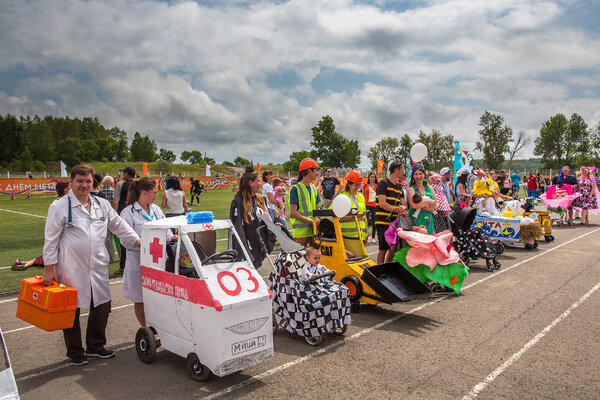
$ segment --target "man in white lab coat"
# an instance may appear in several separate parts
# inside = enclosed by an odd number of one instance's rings
[[[45,263],[44,276],[44,283],[50,285],[54,281],[78,289],[78,305],[73,328],[63,330],[67,351],[67,355],[75,365],[84,365],[88,362],[87,357],[109,358],[115,355],[114,351],[103,348],[106,343],[105,331],[111,307],[111,301],[108,270],[109,256],[104,243],[108,230],[119,237],[127,248],[139,247],[139,237],[135,232],[117,213],[107,200],[89,195],[93,184],[94,169],[87,165],[76,165],[71,171],[71,189],[68,194],[52,203],[49,208],[45,229],[45,241],[43,253]],[[81,307],[90,309],[86,334],[86,348],[85,353],[82,344],[79,316]]]

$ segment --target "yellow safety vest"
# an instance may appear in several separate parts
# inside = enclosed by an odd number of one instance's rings
[[[351,220],[347,221],[340,221],[340,226],[343,237],[344,236],[352,238],[358,238],[359,233],[357,229],[355,220]],[[344,195],[350,198],[352,205],[352,209],[357,209],[358,214],[364,213],[366,210],[366,206],[365,202],[364,197],[361,193],[357,193],[357,197],[358,205],[355,204],[349,192],[344,192],[339,195]],[[367,231],[364,219],[364,217],[359,218],[359,225],[361,233],[361,238],[364,240],[367,236]]]
[[[310,195],[309,190],[302,182],[298,182],[295,186],[298,194],[298,211],[301,215],[313,219],[312,211],[316,209],[316,205],[317,191],[314,185],[310,183]],[[298,219],[290,217],[293,230],[293,237],[298,238],[311,237],[313,234],[313,228],[312,223],[307,223]]]

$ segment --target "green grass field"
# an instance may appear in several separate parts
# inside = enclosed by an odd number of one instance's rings
[[[10,268],[17,258],[23,260],[30,260],[42,254],[44,235],[45,218],[40,218],[46,216],[48,207],[56,197],[52,195],[34,195],[30,200],[23,196],[16,196],[16,200],[11,200],[9,196],[0,196],[0,293],[19,290],[21,279],[44,273],[41,267],[32,267],[24,271],[12,271]],[[200,197],[201,205],[192,206],[192,211],[212,211],[216,219],[228,219],[230,204],[235,192],[229,189],[217,189],[203,192]],[[118,269],[118,261],[109,265],[110,274]],[[225,239],[225,232],[218,232],[218,239]],[[160,204],[162,192],[159,192],[155,203]],[[33,216],[14,213],[1,210],[9,210],[33,215]],[[525,193],[522,187],[518,197],[524,197]],[[219,242],[218,248],[225,246],[225,242]],[[189,193],[185,194],[189,201]]]
[[[24,260],[30,260],[42,254],[44,238],[45,217],[49,206],[56,196],[50,195],[35,195],[29,200],[24,196],[16,196],[16,200],[11,200],[10,196],[0,196],[0,269],[0,293],[18,290],[22,279],[28,277],[43,274],[43,269],[39,267],[32,267],[24,271],[14,271],[10,269],[16,259]],[[200,197],[201,205],[194,205],[191,211],[212,211],[216,219],[223,219],[228,218],[230,205],[234,195],[232,189],[217,189],[203,192]],[[109,270],[111,274],[118,269],[118,261],[109,265]],[[162,192],[159,192],[155,203],[160,204]],[[225,238],[225,232],[219,232],[218,238]],[[30,214],[25,215],[1,210],[7,210]],[[189,201],[189,192],[185,194]]]

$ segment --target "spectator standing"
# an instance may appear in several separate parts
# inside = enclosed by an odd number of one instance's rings
[[[323,208],[326,209],[330,206],[333,200],[342,190],[342,185],[338,178],[330,176],[332,172],[331,168],[326,168],[324,172],[324,176],[320,182],[318,188],[321,193],[323,201]],[[336,188],[339,186],[339,189]]]
[[[562,175],[562,169],[559,169],[556,174],[552,179],[552,185],[556,185],[557,183],[558,178]]]
[[[590,209],[593,213],[597,214],[600,208],[598,201],[597,185],[596,180],[592,173],[595,169],[595,167],[589,167],[581,166],[581,175],[578,179],[578,183],[577,192],[581,194],[581,196],[575,199],[572,204],[572,207],[581,211],[581,224],[585,225],[589,224],[589,213]]]
[[[371,227],[371,237],[370,242],[374,242],[376,233],[375,222],[377,202],[377,195],[376,191],[378,182],[376,174],[374,172],[370,172],[367,179],[367,183],[364,185],[365,201],[367,211],[368,223]]]
[[[166,176],[163,180],[163,188],[166,190],[167,183],[170,178],[170,174],[166,174]]]
[[[319,167],[315,160],[311,158],[305,158],[300,162],[299,169],[298,182],[291,188],[289,193],[290,209],[290,220],[292,224],[293,232],[293,236],[296,241],[304,246],[312,244],[313,228],[313,217],[312,212],[321,204],[321,199],[316,188],[312,183],[318,176]],[[316,224],[320,220],[316,217]]]
[[[472,197],[467,188],[468,184],[468,179],[470,174],[468,170],[464,169],[465,170],[459,170],[457,174],[456,184],[455,189],[455,193],[456,201],[460,206],[462,201],[464,207],[470,207],[471,203]]]
[[[533,170],[528,171],[527,184],[527,197],[538,197],[539,184],[537,176],[535,176]]]
[[[518,170],[515,170],[515,174],[514,172],[510,177],[512,183],[512,187],[513,197],[518,200],[519,189],[520,191],[521,176]]]
[[[114,199],[113,178],[107,175],[103,178],[102,183],[102,188],[98,191],[97,196],[102,198],[106,200],[112,205]],[[105,241],[105,245],[107,249],[109,256],[109,262],[111,263],[115,261],[115,257],[114,238],[112,233],[107,228],[107,235]]]
[[[450,188],[452,179],[452,176],[450,168],[446,167],[445,167],[440,170],[441,179],[441,183],[446,199],[447,203],[450,204],[451,202],[452,197],[452,193]]]
[[[560,171],[560,175],[557,175],[556,180],[557,185],[565,184],[569,184],[574,190],[578,187],[578,182],[576,178],[570,174],[570,168],[567,166],[563,166]],[[568,212],[568,222],[572,225],[573,217],[573,211],[572,207],[569,207]]]
[[[101,186],[103,179],[103,178],[102,174],[96,172],[93,177],[93,187],[91,191],[90,192],[91,195],[97,196]]]
[[[359,225],[360,233],[360,237],[363,241],[367,240],[366,206],[364,196],[358,191],[363,184],[363,179],[360,172],[353,170],[348,172],[345,178],[346,182],[343,192],[338,195],[342,196],[346,196],[350,199],[351,205],[351,209],[355,209]],[[340,225],[342,236],[359,239],[359,232],[357,228],[354,215],[350,215],[345,217],[340,218]]]
[[[261,267],[262,262],[267,255],[264,252],[257,234],[257,229],[261,223],[259,215],[268,213],[263,196],[257,193],[262,185],[258,173],[254,171],[252,167],[247,167],[246,171],[241,177],[239,190],[232,201],[230,208],[230,218],[239,236],[242,243],[239,243],[234,239],[233,247],[238,251],[238,261],[243,257],[242,244],[246,248],[251,258],[253,265],[257,268]],[[270,252],[272,249],[274,242],[267,240],[267,233],[262,229],[263,241]]]
[[[154,204],[158,191],[158,185],[155,180],[144,177],[139,180],[133,182],[130,186],[127,201],[127,207],[122,211],[121,216],[138,235],[141,235],[143,224],[149,221],[164,219],[165,217],[162,211],[158,205]],[[137,319],[141,326],[146,326],[142,290],[140,259],[140,249],[130,249],[127,258],[127,263],[123,277],[122,288],[123,298],[134,302],[134,311]],[[170,241],[174,236],[177,241],[177,237],[172,235],[171,230],[167,230],[167,241]]]
[[[505,171],[504,169],[499,172],[498,177],[496,181],[500,190],[500,193],[504,195],[508,195],[508,194],[511,189],[512,184],[508,176],[507,177],[506,169]]]
[[[114,194],[113,207],[119,215],[126,206],[127,196],[130,184],[133,182],[136,175],[136,171],[133,167],[129,166],[121,170],[123,179],[116,184]],[[122,276],[125,268],[126,260],[126,249],[120,242],[120,237],[119,242],[120,269],[115,274]]]
[[[35,265],[36,266],[44,267],[43,255],[35,258],[31,260],[24,262],[19,259],[17,259],[11,269],[17,271],[21,271]],[[57,195],[57,199],[53,200],[55,201],[59,199],[68,193],[70,189],[71,180],[61,180],[56,183],[55,188]]]
[[[412,218],[417,226],[424,226],[429,234],[434,233],[433,214],[437,205],[437,198],[435,193],[431,188],[428,183],[424,169],[416,168],[412,174],[407,191],[407,196],[409,207],[408,215]],[[416,192],[423,198],[418,203],[414,200]]]
[[[401,214],[406,215],[407,212],[403,189],[399,181],[405,179],[405,169],[401,162],[395,161],[389,165],[389,176],[378,182],[377,189],[376,228],[378,234],[379,250],[377,256],[377,263],[380,264],[384,262],[392,261],[393,255],[385,238],[385,232],[393,221]]]
[[[122,239],[122,242],[130,248],[139,247],[139,237],[135,232],[117,213],[105,199],[90,196],[93,180],[93,168],[88,165],[76,165],[71,171],[71,190],[68,194],[52,203],[49,208],[45,228],[45,239],[43,255],[45,263],[43,280],[46,285],[51,285],[53,281],[78,289],[77,306],[73,327],[63,331],[68,356],[75,365],[87,364],[87,357],[110,358],[116,353],[103,347],[106,343],[105,331],[111,307],[110,287],[108,277],[108,255],[104,246],[96,246],[105,239],[107,228]],[[85,353],[82,344],[79,316],[81,307],[90,308],[87,325]]]
[[[546,189],[546,184],[545,177],[540,173],[537,174],[538,182],[538,189],[539,187],[538,193],[538,197],[540,197],[542,193],[544,193]]]
[[[282,180],[278,178],[274,178],[272,185],[274,186],[274,197],[278,205],[278,209],[276,209],[274,222],[279,222],[283,227],[287,228],[285,209],[284,197],[287,196],[287,190],[283,184]]]
[[[429,183],[431,188],[435,194],[437,199],[436,208],[437,215],[433,216],[434,230],[437,234],[451,228],[450,225],[447,213],[451,210],[450,204],[446,196],[442,181],[443,177],[439,174],[434,174],[429,178]]]
[[[262,194],[264,198],[267,210],[272,221],[275,221],[275,210],[279,208],[279,204],[275,198],[275,193],[272,184],[274,177],[273,172],[269,170],[265,170],[262,175],[263,184],[262,189]]]
[[[199,199],[199,197],[203,189],[203,184],[200,179],[196,178],[197,179],[191,178],[190,177],[191,188],[190,186],[191,202],[192,207],[194,203],[194,198],[196,198],[198,206],[200,204]]]
[[[161,207],[165,209],[166,218],[181,215],[183,215],[190,212],[186,199],[185,194],[180,185],[179,179],[175,177],[170,177],[166,183],[166,188],[161,199]]]

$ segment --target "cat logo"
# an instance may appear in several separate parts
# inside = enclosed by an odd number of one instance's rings
[[[327,246],[321,245],[320,248],[321,254],[327,256],[332,256],[333,251],[333,247],[331,246]]]
[[[363,269],[367,268],[371,266],[371,264],[367,262],[367,263],[360,264],[359,267]]]

